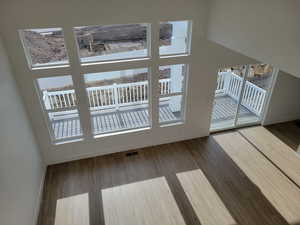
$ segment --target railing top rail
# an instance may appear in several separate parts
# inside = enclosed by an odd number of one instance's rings
[[[218,75],[221,76],[226,76],[227,74],[231,76],[232,77],[236,78],[234,79],[242,80],[242,77],[241,77],[236,74],[232,72],[219,72]],[[246,81],[246,85],[248,85],[264,93],[266,93],[266,90],[256,85],[249,81]]]
[[[148,81],[139,81],[141,82],[127,83],[117,84],[94,87],[90,87],[86,88],[88,91],[93,90],[97,90],[101,89],[102,90],[114,88],[119,87],[130,87],[135,86],[144,85],[148,83]],[[69,89],[71,90],[52,91],[45,91],[43,92],[48,94],[46,95],[56,95],[67,94],[74,93],[74,89]],[[159,82],[161,83],[168,82],[171,80],[168,78],[164,78],[166,79],[160,79]]]
[[[248,85],[256,89],[261,92],[266,93],[266,90],[248,81],[246,81],[246,85]]]
[[[54,95],[69,94],[73,93],[76,91],[74,89],[70,89],[68,90],[54,91],[45,91],[42,93],[49,95]]]

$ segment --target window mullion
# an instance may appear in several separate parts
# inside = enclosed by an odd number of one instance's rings
[[[78,53],[77,48],[78,48],[76,43],[75,36],[73,32],[73,29],[65,26],[64,31],[65,38],[67,53],[68,51],[70,65],[70,69],[74,84],[75,91],[77,99],[77,104],[81,123],[84,136],[89,139],[92,139],[92,135],[91,118],[89,110],[88,99],[85,88],[85,86],[83,74],[80,73],[81,69],[81,67]]]
[[[148,39],[151,40],[151,54],[152,60],[150,80],[150,88],[151,86],[150,92],[150,96],[151,96],[150,100],[151,114],[150,114],[152,122],[152,127],[155,128],[159,128],[159,94],[160,92],[158,82],[159,84],[159,23],[153,23],[151,27],[151,38]]]

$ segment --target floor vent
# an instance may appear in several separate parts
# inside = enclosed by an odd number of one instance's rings
[[[127,158],[128,157],[136,155],[138,155],[138,152],[136,151],[132,152],[130,152],[126,153]]]

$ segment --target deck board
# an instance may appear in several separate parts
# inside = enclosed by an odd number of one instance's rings
[[[212,120],[213,122],[217,122],[223,120],[227,120],[234,119],[237,108],[237,103],[235,100],[228,96],[217,96],[216,95],[213,109]],[[242,106],[241,105],[239,113],[239,117],[241,117],[254,116],[255,114],[248,110],[246,107]]]
[[[127,129],[136,129],[145,127],[149,126],[149,113],[148,108],[142,108],[140,109],[122,110],[110,112],[99,112],[91,116],[94,134],[100,134]],[[80,121],[78,117],[74,118],[59,120],[53,121],[52,124],[54,135],[56,140],[64,139],[66,138],[77,137],[82,135],[82,130],[80,125]],[[164,105],[159,107],[159,122],[165,122],[176,121],[177,119],[173,113],[168,105]]]

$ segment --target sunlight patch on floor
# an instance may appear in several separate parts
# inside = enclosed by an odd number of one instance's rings
[[[189,171],[186,172],[178,173],[177,176],[184,190],[184,191],[192,205],[195,212],[198,217],[201,224],[204,225],[233,225],[237,224],[229,212],[216,192],[200,169]]]
[[[300,189],[292,182],[266,158],[245,139],[238,132],[232,132],[223,134],[215,135],[213,136],[214,140],[218,143],[227,154],[239,167],[256,186],[260,189],[262,193],[284,218],[290,224],[296,224],[300,222]]]
[[[140,225],[144,224],[151,225],[186,225],[166,180],[164,177],[159,177],[152,179],[128,184],[105,189],[101,190],[102,194],[105,225]]]
[[[57,201],[55,220],[55,225],[88,225],[90,224],[89,211],[89,204],[88,193],[83,193],[85,194],[75,195],[70,197],[59,199]]]

